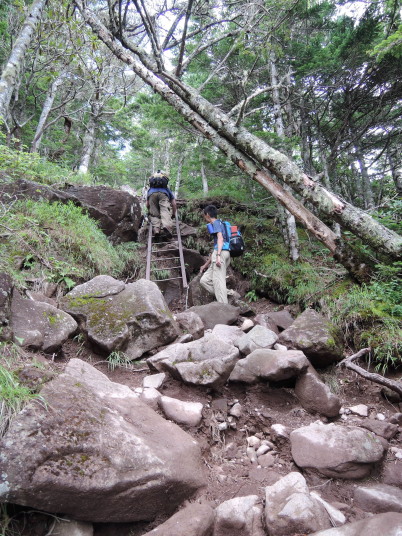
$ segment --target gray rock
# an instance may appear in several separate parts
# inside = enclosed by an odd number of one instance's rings
[[[309,533],[331,527],[331,523],[328,515],[322,504],[310,495],[305,479],[299,472],[292,472],[282,478],[274,484],[265,488],[266,501],[265,512],[265,519],[269,534],[277,536],[285,536],[296,533]]]
[[[394,424],[384,421],[380,421],[373,419],[366,419],[361,422],[360,426],[361,426],[371,431],[377,435],[383,437],[388,440],[395,436],[399,429],[398,425]]]
[[[374,434],[360,428],[330,424],[326,425],[315,423],[295,430],[290,435],[293,460],[299,467],[315,470],[324,476],[347,479],[356,479],[365,477],[369,474],[374,464],[382,458],[384,450],[381,442]]]
[[[402,536],[402,514],[392,512],[392,513],[379,514],[365,519],[344,525],[344,526],[321,531],[314,533],[314,536]]]
[[[57,520],[56,524],[52,532],[51,531],[52,536],[93,536],[93,526],[91,523],[87,523],[73,520],[64,519],[62,520]]]
[[[390,417],[389,422],[393,424],[396,424],[402,426],[402,413],[396,413]]]
[[[326,501],[317,493],[317,492],[313,491],[309,494],[319,502],[323,505],[328,514],[330,519],[333,526],[340,526],[345,524],[347,520],[344,514],[338,509]]]
[[[236,342],[237,343],[241,337],[243,337],[244,333],[240,327],[234,326],[230,326],[223,324],[218,324],[213,327],[212,333],[215,337],[219,338],[225,342],[232,345],[237,346]]]
[[[262,508],[260,505],[260,498],[256,495],[249,495],[251,496],[238,497],[225,501],[216,508],[215,515],[214,536],[265,536],[262,524]]]
[[[191,334],[194,340],[201,338],[204,334],[204,325],[199,315],[191,311],[186,311],[181,313],[176,314],[176,320],[182,332]]]
[[[164,373],[157,373],[159,374],[155,374],[144,377],[142,383],[144,388],[151,387],[155,389],[159,389],[163,384],[166,379],[166,374]]]
[[[384,484],[395,486],[402,488],[402,460],[395,459],[397,460],[387,461],[385,464],[383,471],[382,480]]]
[[[365,511],[373,513],[396,512],[402,513],[402,490],[397,487],[383,484],[374,484],[376,485],[358,486],[354,492],[354,504]]]
[[[209,506],[205,504],[191,503],[179,511],[165,522],[149,532],[142,536],[211,536],[214,522],[214,510]]]
[[[359,404],[357,405],[352,407],[346,408],[350,410],[350,412],[356,415],[358,415],[362,417],[367,417],[368,415],[368,406],[364,404]]]
[[[254,321],[256,325],[259,325],[264,327],[270,330],[279,335],[280,331],[274,321],[270,319],[267,313],[260,313],[255,316]]]
[[[308,368],[309,363],[306,357],[302,352],[293,350],[289,351],[279,351],[266,349],[256,350],[243,359],[239,360],[236,364],[230,376],[230,381],[239,381],[247,383],[254,383],[259,380],[280,381],[295,377]]]
[[[239,315],[239,308],[232,305],[214,302],[204,305],[191,307],[187,310],[194,312],[200,316],[204,324],[205,329],[212,329],[215,325],[220,324],[232,325],[236,323]]]
[[[156,410],[158,409],[160,400],[161,399],[161,395],[158,390],[152,387],[142,388],[140,395],[140,399],[153,409]]]
[[[324,367],[334,362],[341,360],[343,356],[343,351],[341,346],[333,334],[335,329],[330,322],[317,312],[311,309],[306,309],[302,314],[298,316],[291,326],[283,331],[279,337],[279,343],[283,344],[289,348],[297,349],[303,351],[308,358],[315,367]]]
[[[243,332],[247,332],[251,330],[254,326],[254,322],[249,318],[244,318],[244,319],[240,327],[240,328]]]
[[[196,402],[187,402],[166,396],[161,396],[160,401],[160,406],[168,419],[170,419],[179,424],[183,424],[189,426],[197,426],[201,423],[202,417],[203,404]]]
[[[71,359],[63,373],[42,388],[41,393],[44,403],[36,401],[26,406],[12,422],[0,445],[0,500],[28,506],[49,512],[64,513],[82,521],[103,522],[131,522],[154,519],[157,515],[170,514],[180,504],[205,484],[200,449],[197,443],[178,426],[165,420],[140,400],[129,387],[111,382],[105,375],[79,359]]]
[[[153,282],[141,279],[127,285],[108,276],[101,275],[96,277],[90,281],[76,287],[61,300],[61,307],[75,317],[78,321],[82,330],[86,333],[88,340],[93,343],[96,349],[108,354],[117,350],[123,350],[130,359],[136,359],[148,351],[173,341],[178,336],[178,327],[157,285]]]
[[[242,335],[242,337],[238,340],[237,345],[240,351],[244,355],[248,355],[255,350],[262,349],[270,349],[277,342],[278,336],[274,332],[262,326],[257,325],[253,328],[247,333]]]
[[[51,353],[57,351],[68,338],[70,336],[74,334],[77,329],[77,323],[69,314],[47,303],[39,302],[24,298],[15,290],[13,294],[12,305],[12,316],[11,327],[13,331],[15,342],[21,346],[36,349],[40,349],[47,353]]]
[[[307,370],[297,378],[295,388],[295,393],[303,408],[310,412],[315,412],[328,417],[334,417],[338,415],[341,407],[341,402],[338,396],[331,392],[329,388],[320,378],[318,374],[310,364]]]
[[[189,384],[210,386],[214,387],[225,384],[238,359],[239,353],[237,348],[228,344],[209,333],[199,340],[184,344],[173,344],[149,358],[147,360],[149,367],[154,370],[169,372],[175,379],[180,379]]]

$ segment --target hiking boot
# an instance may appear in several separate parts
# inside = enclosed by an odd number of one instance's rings
[[[166,237],[167,239],[171,239],[173,235],[172,234],[170,230],[168,228],[164,227],[162,231],[165,238]]]

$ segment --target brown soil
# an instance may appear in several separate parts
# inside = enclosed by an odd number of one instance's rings
[[[163,394],[186,401],[196,401],[204,404],[204,418],[200,427],[186,429],[201,445],[206,470],[208,474],[208,486],[195,499],[216,506],[232,497],[256,494],[264,500],[264,488],[291,471],[298,470],[291,457],[289,441],[285,440],[276,443],[273,466],[261,467],[251,463],[246,454],[247,437],[257,434],[262,439],[272,440],[269,427],[276,422],[285,425],[289,431],[309,424],[321,418],[317,415],[311,415],[301,408],[290,384],[274,386],[263,383],[251,386],[240,384],[227,384],[219,392],[188,386],[169,377],[160,390]],[[351,371],[333,367],[323,371],[324,379],[341,398],[344,406],[352,406],[360,403],[368,405],[372,417],[381,412],[387,417],[400,410],[398,404],[388,402],[381,395],[379,386],[365,380]],[[116,367],[113,371],[103,357],[96,354],[75,340],[70,340],[64,345],[62,354],[55,356],[51,367],[61,371],[71,358],[77,357],[88,362],[106,375],[112,381],[124,384],[132,388],[141,387],[143,378],[150,373],[145,361],[135,362],[130,368]],[[304,474],[310,488],[319,491],[323,497],[343,510],[349,520],[357,520],[365,515],[353,506],[353,492],[356,482],[322,478],[313,474]],[[141,536],[165,520],[159,519],[152,523],[114,524],[95,524],[94,536]],[[217,425],[227,418],[227,411],[236,400],[242,405],[243,414],[236,422],[236,428],[220,432]],[[265,300],[252,304],[257,313],[275,309],[279,307]],[[22,534],[42,536],[47,533],[34,530],[36,516],[31,517],[31,528]],[[380,466],[368,481],[378,481],[382,470]],[[349,416],[346,424],[359,423],[360,417]],[[391,444],[397,445],[397,439],[392,439]],[[341,419],[332,419],[336,422],[342,423]]]

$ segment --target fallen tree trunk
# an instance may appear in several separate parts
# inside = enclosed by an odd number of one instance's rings
[[[369,348],[364,348],[355,354],[348,357],[339,362],[337,366],[339,367],[344,366],[349,369],[354,371],[361,376],[368,380],[388,388],[402,396],[402,383],[398,382],[388,379],[381,375],[376,373],[372,373],[367,371],[353,362],[357,359],[369,353],[371,349]]]

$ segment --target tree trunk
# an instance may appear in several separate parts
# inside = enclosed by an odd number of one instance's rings
[[[364,209],[371,209],[374,205],[374,201],[372,188],[367,168],[365,162],[364,157],[359,144],[355,144],[355,153],[359,166],[361,177],[362,189],[364,204]]]
[[[96,117],[91,113],[84,137],[80,163],[79,166],[78,172],[83,174],[88,172],[91,159],[94,150],[95,144],[96,122]]]
[[[401,155],[402,151],[402,145],[401,147],[389,149],[387,153],[388,159],[390,165],[392,178],[394,182],[398,197],[402,197],[402,164],[398,160],[398,154]]]
[[[288,249],[290,258],[295,262],[299,257],[299,247],[297,230],[295,218],[291,213],[278,202],[277,203],[277,208],[280,221],[281,221],[282,233],[285,245]],[[271,51],[270,58],[271,87],[273,87],[272,96],[274,111],[274,117],[276,134],[283,140],[285,137],[285,130],[282,115],[282,111],[279,87],[279,83],[277,71],[275,54]],[[287,186],[284,186],[285,190],[289,190]]]
[[[116,56],[132,68],[135,73],[158,93],[188,121],[208,139],[223,151],[237,165],[263,186],[305,225],[320,240],[336,255],[339,261],[346,264],[350,262],[355,270],[363,267],[344,246],[339,246],[335,235],[325,224],[312,214],[299,202],[274,181],[269,172],[275,174],[306,200],[313,204],[320,212],[339,222],[342,226],[350,230],[375,249],[396,258],[402,256],[402,237],[378,223],[369,215],[340,199],[303,173],[294,162],[242,127],[237,125],[194,90],[166,73],[157,77],[154,72],[141,63],[121,45],[105,26],[78,0],[73,1],[91,28]],[[149,67],[153,67],[149,62],[143,60]]]
[[[185,153],[181,153],[183,154],[179,157],[177,172],[177,176],[176,181],[174,194],[176,199],[178,198],[179,190],[181,184],[181,180],[182,168],[185,156]]]
[[[38,152],[41,142],[47,120],[52,108],[55,97],[59,86],[63,83],[64,73],[62,73],[54,80],[50,87],[43,106],[40,118],[38,123],[33,141],[31,147],[31,152]]]
[[[0,80],[0,118],[6,122],[9,114],[9,107],[12,95],[18,81],[19,75],[26,51],[30,44],[35,30],[41,18],[47,0],[34,0],[30,8],[30,11],[23,25],[15,42],[10,56],[2,72]]]
[[[209,190],[208,186],[208,182],[205,171],[204,158],[203,149],[201,140],[198,140],[199,147],[200,151],[199,156],[201,172],[202,184],[202,186],[204,197],[207,196]]]

